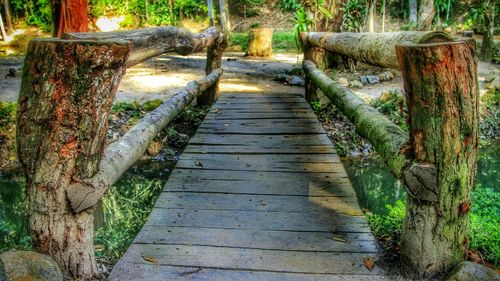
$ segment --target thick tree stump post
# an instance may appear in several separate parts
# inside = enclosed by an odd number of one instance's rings
[[[205,69],[206,75],[210,74],[213,70],[221,68],[223,52],[227,46],[227,35],[222,35],[217,39],[216,39],[215,43],[208,47],[207,53],[207,57]],[[197,105],[212,105],[218,97],[218,92],[219,80],[213,85],[211,86],[203,93],[196,99]]]
[[[97,272],[94,251],[94,211],[90,209],[76,214],[72,214],[67,198],[66,189],[70,184],[92,176],[97,172],[106,137],[109,113],[117,87],[125,70],[124,66],[130,49],[128,44],[106,42],[61,40],[55,39],[34,39],[30,43],[23,71],[23,76],[18,105],[17,134],[18,154],[26,175],[29,203],[29,226],[36,250],[51,256],[60,266],[67,279],[93,280]]]
[[[248,48],[246,53],[246,57],[247,56],[268,57],[272,55],[272,44],[273,28],[256,28],[250,30]]]
[[[397,55],[403,76],[409,111],[410,135],[414,158],[404,172],[403,178],[408,192],[407,214],[403,225],[402,242],[402,257],[421,274],[430,275],[445,271],[454,266],[464,259],[468,246],[468,228],[470,204],[470,193],[475,184],[476,172],[476,158],[478,150],[479,113],[478,106],[479,101],[476,53],[474,41],[458,41],[441,43],[400,45],[396,47]]]

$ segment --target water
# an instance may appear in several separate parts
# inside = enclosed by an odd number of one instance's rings
[[[403,185],[393,177],[390,173],[380,157],[375,155],[365,157],[356,157],[348,158],[342,161],[354,188],[361,208],[376,214],[387,214],[388,210],[384,205],[391,204],[398,200],[403,200],[407,197]],[[487,146],[481,147],[478,159],[477,185],[493,188],[496,192],[500,192],[500,141]]]

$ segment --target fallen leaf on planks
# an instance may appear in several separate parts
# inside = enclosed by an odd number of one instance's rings
[[[155,257],[151,256],[142,256],[142,258],[146,261],[156,264],[158,263],[157,259]]]
[[[367,269],[371,271],[372,270],[374,266],[374,262],[373,258],[369,257],[365,257],[364,260],[364,264]]]

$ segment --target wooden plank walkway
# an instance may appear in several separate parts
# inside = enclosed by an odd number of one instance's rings
[[[382,269],[376,266],[369,272],[363,264],[364,257],[378,258],[377,246],[358,205],[355,194],[331,142],[328,138],[310,107],[300,94],[267,94],[263,95],[225,94],[214,105],[195,135],[190,141],[172,173],[147,222],[126,253],[113,270],[109,280],[350,280],[387,280]]]

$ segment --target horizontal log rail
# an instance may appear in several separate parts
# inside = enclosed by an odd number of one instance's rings
[[[470,209],[470,193],[475,183],[479,123],[476,45],[473,40],[451,40],[447,34],[439,32],[427,32],[339,34],[313,32],[301,34],[304,52],[303,66],[306,77],[306,98],[313,100],[319,89],[355,126],[357,133],[369,141],[387,164],[391,172],[403,183],[408,195],[406,213],[402,231],[401,256],[420,275],[431,276],[445,272],[463,260],[468,248],[468,213]],[[373,65],[400,69],[403,75],[408,111],[409,136],[398,127],[348,89],[335,82],[317,68],[317,64],[325,65],[325,52],[332,52],[350,57]]]
[[[194,34],[183,28],[166,26],[162,27],[148,28],[127,31],[111,32],[85,33],[64,33],[62,39],[79,40],[106,41],[128,42],[131,47],[129,56],[126,62],[126,66],[129,67],[145,61],[150,58],[166,53],[174,52],[181,55],[187,55],[198,52],[213,45],[216,41],[221,39],[222,34],[216,28],[211,27],[199,34]]]
[[[160,27],[130,31],[105,33],[66,33],[62,39],[35,39],[30,42],[25,62],[19,100],[17,128],[18,156],[26,174],[30,213],[30,229],[36,251],[49,255],[58,263],[66,279],[95,280],[97,269],[94,252],[94,207],[105,192],[135,161],[141,157],[152,139],[188,105],[197,97],[199,104],[211,104],[217,96],[217,84],[222,73],[221,59],[226,43],[226,37],[213,27],[199,34],[193,34],[185,29],[173,27]],[[164,53],[173,52],[183,55],[198,52],[207,48],[206,76],[197,81],[193,81],[143,118],[119,140],[105,148],[105,143],[110,112],[117,88],[127,68]]]
[[[377,66],[396,69],[399,69],[398,59],[396,55],[395,46],[400,44],[407,43],[421,44],[425,43],[448,42],[452,40],[452,36],[447,33],[439,31],[413,31],[411,32],[398,32],[376,33],[369,32],[363,33],[355,33],[347,32],[343,33],[317,32],[301,33],[301,39],[304,46],[320,48],[332,53],[349,57],[362,62]]]
[[[160,131],[164,128],[188,105],[197,97],[218,81],[223,72],[220,68],[214,70],[208,75],[197,81],[188,82],[187,86],[162,103],[159,107],[145,116],[122,137],[104,150],[103,156],[99,166],[99,171],[91,178],[87,179],[83,179],[70,185],[67,189],[68,198],[71,207],[74,212],[80,212],[88,208],[93,207],[104,194],[108,188],[116,182],[123,173],[143,155],[148,145]]]
[[[381,155],[393,174],[400,179],[406,159],[402,151],[404,151],[404,145],[409,142],[408,135],[398,126],[392,122],[374,108],[367,104],[352,91],[334,81],[316,67],[312,61],[304,60],[303,65],[307,79],[323,92],[330,100],[355,126],[357,133],[369,141]]]

